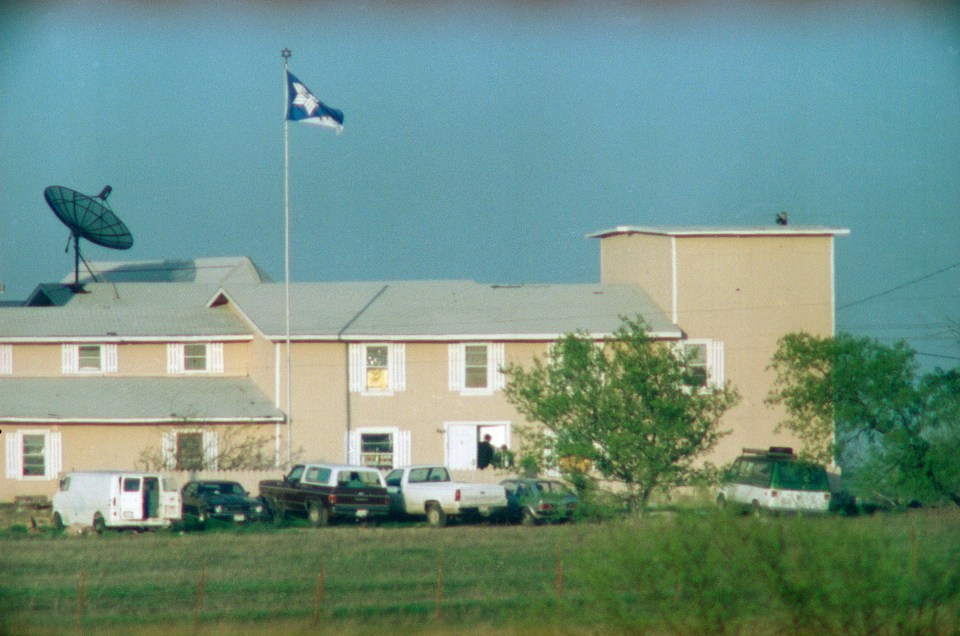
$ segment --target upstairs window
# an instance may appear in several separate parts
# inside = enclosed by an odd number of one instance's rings
[[[505,379],[502,369],[504,362],[504,345],[500,343],[454,343],[449,346],[449,389],[465,395],[481,395],[490,394],[504,387]]]
[[[376,346],[367,346],[365,352],[365,372],[364,389],[374,391],[384,391],[389,390],[388,360],[389,358],[387,345],[378,345]]]
[[[680,352],[685,361],[685,383],[693,389],[701,389],[721,386],[724,382],[724,350],[722,342],[707,340],[692,340],[681,343]]]
[[[488,357],[488,347],[484,345],[465,345],[464,348],[464,389],[485,389],[489,388],[489,384],[488,371],[490,367]]]
[[[168,345],[168,374],[223,373],[224,369],[223,343],[177,343]]]
[[[207,371],[208,367],[207,344],[186,344],[184,347],[184,371]]]
[[[117,344],[63,344],[62,349],[62,371],[66,374],[91,373],[115,373],[118,369]]]
[[[356,343],[349,346],[350,378],[350,391],[370,395],[386,395],[405,390],[405,348],[402,343],[376,344],[364,344]]]

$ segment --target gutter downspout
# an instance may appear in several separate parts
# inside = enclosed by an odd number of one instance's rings
[[[389,285],[384,285],[340,330],[337,335],[337,340],[343,342],[345,346],[345,404],[346,426],[345,462],[349,463],[352,426],[352,402],[350,382],[350,353],[349,349],[350,343],[343,339],[344,333],[364,314],[389,287]]]

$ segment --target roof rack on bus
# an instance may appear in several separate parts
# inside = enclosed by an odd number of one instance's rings
[[[795,453],[791,447],[772,446],[767,449],[745,448],[742,449],[743,454],[769,455],[773,455],[793,457]]]

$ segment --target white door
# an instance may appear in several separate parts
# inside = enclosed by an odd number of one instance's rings
[[[140,477],[128,476],[122,476],[120,486],[120,506],[119,515],[121,520],[139,520],[143,518],[143,497],[142,493],[143,481]]]
[[[446,427],[446,464],[450,469],[459,470],[468,470],[476,468],[477,450],[477,426],[473,424],[457,424],[449,423]]]
[[[491,444],[497,449],[504,445],[509,446],[509,423],[485,422],[475,422],[467,423],[459,422],[457,423],[446,423],[446,461],[448,468],[456,470],[471,470],[477,468],[477,451],[478,443],[487,435],[491,435]]]

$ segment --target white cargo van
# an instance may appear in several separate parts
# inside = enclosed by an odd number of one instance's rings
[[[108,528],[140,528],[164,527],[181,518],[181,496],[174,481],[156,473],[109,471],[70,472],[60,479],[59,488],[52,500],[52,512],[53,522],[58,528],[75,524],[91,525],[99,533]]]

